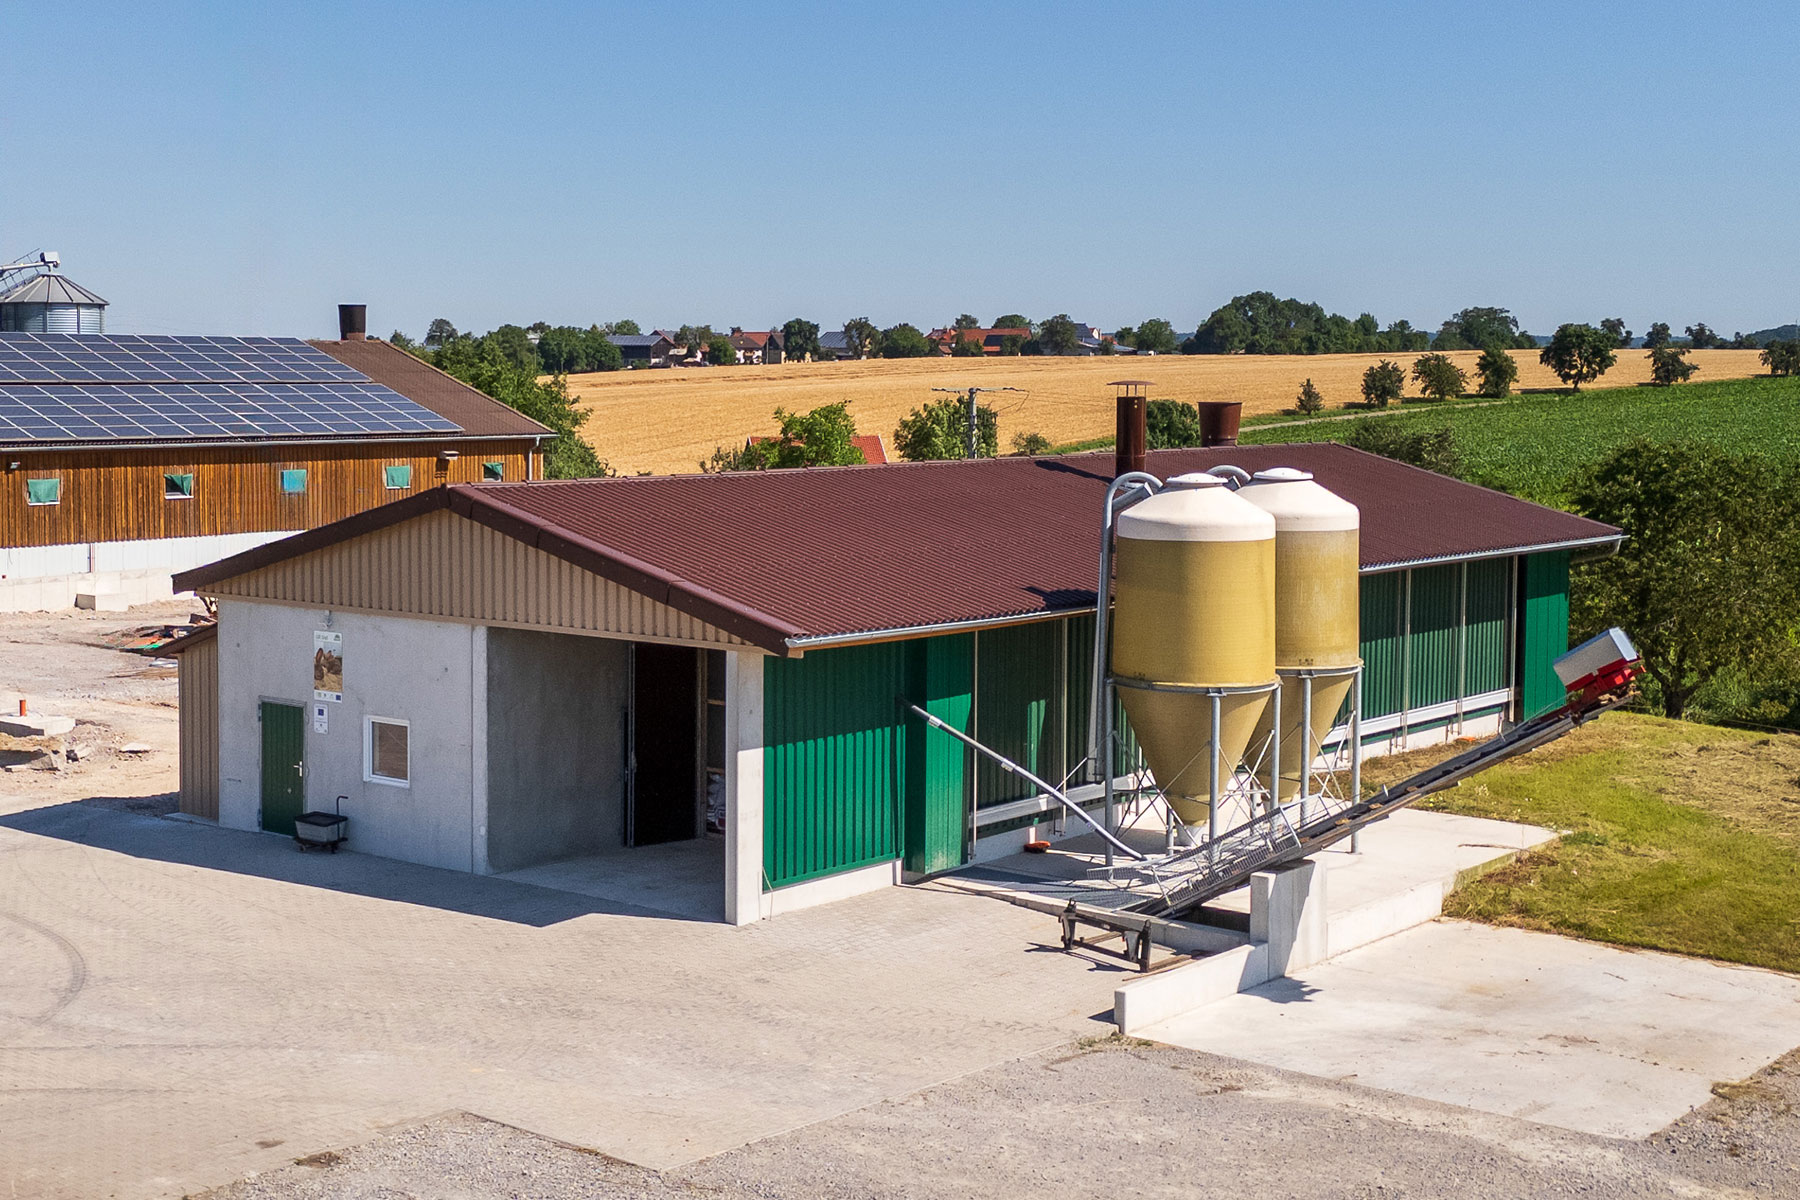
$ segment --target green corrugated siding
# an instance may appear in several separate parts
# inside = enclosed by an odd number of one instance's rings
[[[1092,687],[1094,618],[1091,613],[1059,622],[1066,644],[1068,670],[1064,761],[1071,769],[1078,764],[1084,764],[1072,782],[1097,781],[1101,774],[1090,764],[1086,764]]]
[[[969,761],[974,753],[959,741],[913,717],[907,725],[903,863],[908,872],[933,873],[962,865],[967,830]],[[919,639],[908,643],[910,700],[963,733],[969,731],[973,705],[974,634],[961,634]]]
[[[1478,695],[1508,687],[1510,674],[1507,664],[1507,620],[1510,607],[1511,559],[1477,561],[1468,565],[1466,677],[1465,695]]]
[[[979,632],[976,636],[976,737],[985,745],[1054,784],[1062,781],[1067,740],[1061,677],[1066,635],[1061,622],[1043,622]],[[980,755],[976,767],[976,805],[985,808],[1035,795],[1038,789],[1016,773],[1007,771],[991,759]]]
[[[1554,660],[1568,649],[1569,600],[1569,553],[1565,551],[1524,556],[1521,565],[1521,671],[1523,719],[1530,719],[1564,702],[1566,693],[1553,668]]]
[[[1406,696],[1412,709],[1453,700],[1457,697],[1461,567],[1457,563],[1411,570],[1408,663],[1409,688]]]
[[[764,864],[767,886],[777,887],[834,872],[890,860],[896,857],[907,731],[897,699],[906,691],[907,642],[897,642],[817,651],[798,659],[766,659],[764,674]]]
[[[1361,653],[1365,664],[1363,690],[1363,716],[1370,719],[1401,711],[1403,661],[1400,633],[1400,607],[1403,573],[1388,572],[1363,577],[1361,583],[1360,611]]]

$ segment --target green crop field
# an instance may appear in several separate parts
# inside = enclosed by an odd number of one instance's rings
[[[1637,437],[1664,442],[1695,440],[1800,464],[1800,377],[1760,377],[1662,388],[1642,387],[1588,390],[1575,395],[1549,394],[1526,395],[1498,403],[1455,402],[1439,408],[1411,402],[1403,412],[1364,419],[1399,422],[1409,429],[1452,428],[1470,479],[1553,505],[1562,499],[1572,475],[1610,450]],[[1343,439],[1348,422],[1318,419],[1307,423],[1244,429],[1245,445]]]

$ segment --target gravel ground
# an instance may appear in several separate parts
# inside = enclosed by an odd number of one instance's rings
[[[1120,1196],[1372,1198],[1503,1197],[1800,1196],[1800,1051],[1747,1081],[1717,1087],[1718,1099],[1643,1142],[1608,1140],[1143,1042],[1105,1039],[1018,1061],[668,1172],[652,1172],[464,1114],[446,1114],[358,1147],[320,1153],[205,1195],[205,1200],[486,1200],[563,1197],[917,1197]]]

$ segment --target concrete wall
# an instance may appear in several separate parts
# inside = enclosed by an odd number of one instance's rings
[[[627,703],[629,642],[491,627],[487,633],[487,868],[498,873],[556,860],[617,849],[623,844],[623,713]]]
[[[133,606],[172,598],[171,575],[291,535],[287,531],[31,547],[0,547],[0,612],[54,611],[73,607],[78,593],[117,595]]]
[[[306,807],[330,811],[335,796],[344,793],[350,849],[444,868],[470,870],[476,867],[472,748],[473,698],[472,647],[481,630],[457,623],[349,614],[226,598],[221,602],[219,631],[220,824],[252,831],[259,827],[261,740],[259,701],[272,699],[306,708],[304,742]],[[363,722],[368,714],[410,721],[410,788],[363,781]],[[314,631],[329,629],[343,634],[344,701],[326,704],[328,731],[316,733],[311,715]]]

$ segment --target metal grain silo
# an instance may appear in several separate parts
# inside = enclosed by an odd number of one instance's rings
[[[97,334],[104,332],[104,314],[108,301],[53,270],[24,280],[0,293],[0,331],[16,332]]]
[[[1258,472],[1236,495],[1273,516],[1275,524],[1275,659],[1282,676],[1279,710],[1282,724],[1279,796],[1285,802],[1301,790],[1303,773],[1333,725],[1351,689],[1360,656],[1359,509],[1315,482],[1309,473],[1286,467]],[[1272,723],[1272,711],[1261,720],[1254,739],[1266,738]],[[1310,726],[1307,738],[1300,737],[1304,722]]]
[[[1153,775],[1181,821],[1190,825],[1206,822],[1213,806],[1215,779],[1220,791],[1236,769],[1271,698],[1275,680],[1275,519],[1240,498],[1213,475],[1195,474],[1171,478],[1162,490],[1118,515],[1111,670],[1133,730]]]

